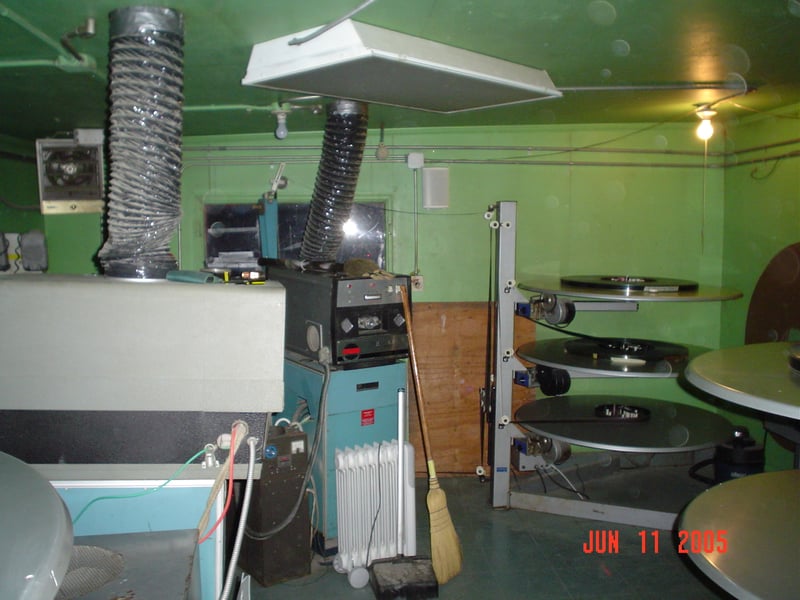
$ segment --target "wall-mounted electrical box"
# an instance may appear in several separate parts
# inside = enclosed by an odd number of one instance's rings
[[[5,233],[0,230],[0,276],[28,273],[40,273],[46,271],[48,267],[48,256],[46,239],[44,233],[39,230],[32,230],[22,233]]]

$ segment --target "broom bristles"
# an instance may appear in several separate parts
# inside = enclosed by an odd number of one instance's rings
[[[431,556],[434,573],[439,584],[444,584],[458,574],[462,567],[462,549],[449,512],[444,491],[440,488],[436,477],[429,477],[429,491],[427,497],[427,504],[430,521]]]

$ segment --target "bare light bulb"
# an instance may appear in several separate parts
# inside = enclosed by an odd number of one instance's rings
[[[352,237],[356,235],[359,231],[358,226],[352,219],[348,219],[348,220],[344,222],[342,228],[344,233],[346,237]]]
[[[711,118],[717,114],[715,110],[711,109],[709,105],[703,105],[696,111],[696,115],[701,119],[701,121],[696,130],[696,134],[699,139],[706,141],[712,137],[714,130]]]
[[[714,132],[714,129],[710,119],[702,119],[696,130],[696,134],[698,138],[705,141],[711,138]]]
[[[276,115],[277,120],[277,124],[276,128],[274,132],[275,137],[279,140],[283,140],[287,137],[289,132],[287,126],[287,113],[283,112],[277,112]]]

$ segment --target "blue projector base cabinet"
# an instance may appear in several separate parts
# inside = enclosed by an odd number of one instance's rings
[[[397,389],[407,387],[407,366],[404,361],[391,364],[345,370],[331,370],[328,386],[326,424],[313,470],[313,477],[319,505],[312,524],[317,534],[318,550],[325,555],[334,554],[337,546],[337,516],[335,458],[334,450],[397,439],[398,415]],[[301,419],[306,411],[312,418],[302,426],[311,444],[320,419],[320,401],[325,375],[321,366],[313,361],[295,361],[286,359],[284,374],[285,404],[283,413],[274,418]]]

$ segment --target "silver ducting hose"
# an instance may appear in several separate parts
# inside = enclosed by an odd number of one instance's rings
[[[183,78],[183,16],[172,9],[148,6],[119,8],[110,13],[110,102],[109,147],[110,167],[106,241],[98,254],[103,271],[107,276],[146,279],[165,278],[167,272],[178,267],[169,245],[180,220],[180,196]]]
[[[321,160],[318,171],[300,253],[301,258],[314,261],[335,261],[344,235],[343,226],[350,216],[363,155],[367,131],[367,104],[348,100],[338,100],[328,105]]]

